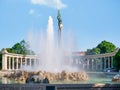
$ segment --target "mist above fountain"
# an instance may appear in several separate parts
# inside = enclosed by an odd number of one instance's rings
[[[77,71],[79,70],[75,67],[73,67],[72,52],[71,48],[73,48],[72,45],[72,43],[70,44],[71,41],[69,40],[65,41],[69,43],[69,46],[66,46],[64,43],[64,39],[63,41],[62,39],[62,44],[60,45],[58,45],[58,41],[56,39],[55,41],[54,33],[53,20],[51,16],[49,16],[49,18],[46,33],[34,34],[34,32],[30,32],[28,36],[28,40],[32,49],[40,53],[38,54],[37,54],[39,58],[39,62],[38,60],[39,65],[36,65],[32,67],[27,68],[29,67],[27,67],[23,69],[32,70],[39,70],[37,71],[41,70],[53,72],[60,72],[64,70],[67,71]],[[67,51],[67,55],[66,53]]]

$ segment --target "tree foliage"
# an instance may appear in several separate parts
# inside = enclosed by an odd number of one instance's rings
[[[96,47],[100,49],[100,53],[109,53],[114,51],[116,47],[113,43],[109,42],[104,40],[105,41],[103,41]]]
[[[92,49],[87,49],[87,50],[86,54],[89,55],[101,54],[100,53],[100,49],[98,48],[94,48]]]
[[[24,40],[23,40],[19,43],[17,43],[12,46],[12,48],[6,48],[9,53],[23,54],[27,55],[26,54],[28,55],[35,54],[34,51],[30,50],[30,46],[29,46],[28,42],[27,42]]]
[[[104,42],[103,40],[100,44],[96,45],[98,46],[92,49],[87,49],[87,50],[86,54],[89,55],[100,54],[113,52],[115,50],[116,46],[112,43],[104,40]]]

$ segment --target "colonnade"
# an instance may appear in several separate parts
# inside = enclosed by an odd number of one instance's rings
[[[74,57],[73,61],[76,66],[80,67],[80,69],[83,69],[89,71],[103,71],[108,68],[113,68],[113,58],[118,51],[118,50],[117,48],[114,52],[110,53],[103,54],[91,55],[86,55],[82,56],[78,55],[74,56]]]
[[[89,71],[103,71],[107,68],[113,68],[113,56],[111,56],[107,57],[95,58],[86,58],[84,61],[85,66],[84,64],[85,67],[84,68]]]
[[[25,55],[25,56],[20,54],[16,54],[8,53],[5,49],[2,53],[2,70],[19,70],[23,68],[24,66],[28,66],[32,67],[33,65],[37,65],[38,64],[38,60],[36,55]]]
[[[102,71],[107,68],[113,68],[113,58],[115,55],[117,51],[116,51],[112,53],[103,54],[91,55],[86,55],[82,56],[78,55],[79,56],[74,56],[73,63],[75,63],[75,65],[79,67],[85,69],[83,70],[94,71]],[[33,67],[31,66],[39,64],[37,60],[39,60],[39,58],[35,55],[28,55],[16,54],[8,53],[6,49],[3,49],[2,52],[2,70],[18,70],[22,68],[24,66],[28,66]]]

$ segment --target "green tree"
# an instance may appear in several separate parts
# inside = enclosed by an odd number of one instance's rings
[[[87,55],[92,55],[93,53],[92,54],[92,49],[87,49],[86,54]]]
[[[12,48],[7,48],[7,51],[10,53],[22,54],[26,55],[30,55],[33,54],[31,55],[35,54],[34,51],[31,50],[29,45],[28,42],[27,42],[24,40],[23,40],[19,43],[17,43],[12,46]]]
[[[93,48],[94,55],[95,54],[100,54],[100,49],[98,48]]]
[[[98,48],[94,48],[92,49],[87,49],[87,50],[86,54],[89,55],[101,54],[100,53],[100,49]]]
[[[119,69],[120,71],[120,48],[114,57],[113,62],[114,60],[113,64],[114,62],[114,67],[116,67],[118,71]]]
[[[99,44],[98,44],[97,48],[101,49],[100,50],[101,55],[103,53],[109,53],[114,51],[116,47],[113,43],[109,42],[104,40],[105,41],[103,41]]]
[[[23,53],[22,53],[22,49],[23,51],[21,44],[19,43],[17,43],[12,47],[12,51],[15,53],[20,54],[25,54]]]
[[[87,50],[86,54],[89,55],[100,54],[105,53],[109,53],[114,51],[116,47],[113,43],[109,42],[104,40],[105,41],[102,41],[99,45],[98,43],[97,47],[91,49],[87,49]]]
[[[11,48],[6,48],[6,50],[10,53],[15,53],[13,49]]]

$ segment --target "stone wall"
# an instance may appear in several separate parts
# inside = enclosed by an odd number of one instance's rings
[[[0,90],[120,90],[120,84],[0,84]]]

